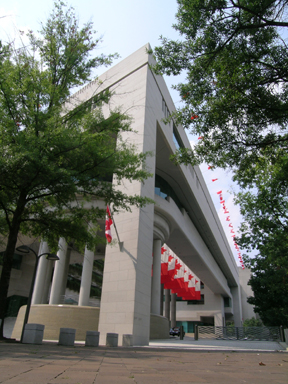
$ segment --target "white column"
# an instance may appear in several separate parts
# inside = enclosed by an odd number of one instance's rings
[[[45,288],[46,277],[47,269],[49,262],[50,261],[46,259],[46,256],[42,256],[39,261],[35,282],[31,304],[40,304],[42,303],[43,295]],[[49,248],[47,242],[43,241],[41,241],[39,248],[38,256],[44,253],[49,253]]]
[[[158,239],[153,241],[153,274],[152,279],[151,300],[151,313],[158,315],[160,315],[160,311],[161,289],[161,240]]]
[[[82,273],[81,280],[81,284],[80,288],[78,306],[88,306],[90,295],[92,276],[94,257],[94,252],[87,249],[87,246],[85,249],[84,256]]]
[[[176,325],[176,295],[177,297],[176,293],[172,293],[171,296],[171,327],[175,327]]]
[[[57,253],[59,259],[55,264],[53,279],[51,289],[49,304],[58,304],[60,303],[61,291],[65,270],[66,260],[67,248],[67,244],[64,238],[60,238],[58,246],[59,246],[59,249]]]
[[[55,263],[55,261],[49,260],[47,266],[46,276],[45,278],[44,289],[41,304],[46,304],[49,302],[48,297],[50,289],[52,272],[53,267]],[[58,262],[57,260],[56,262]]]
[[[65,262],[65,266],[63,274],[62,283],[60,291],[60,302],[63,303],[65,298],[66,287],[67,285],[67,281],[69,269],[70,259],[71,252],[71,248],[68,248],[66,254]]]
[[[241,297],[240,288],[239,286],[237,287],[231,287],[230,289],[232,294],[233,302],[233,309],[234,315],[233,315],[235,327],[241,327],[242,325],[242,314]]]
[[[170,320],[170,289],[166,289],[164,290],[165,294],[165,317],[169,319],[167,320]]]

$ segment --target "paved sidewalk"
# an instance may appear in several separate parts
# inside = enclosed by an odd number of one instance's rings
[[[155,384],[218,383],[281,384],[288,383],[288,352],[250,352],[201,351],[167,347],[160,348],[152,342],[153,347],[109,348],[105,347],[89,348],[78,344],[74,347],[67,347],[59,346],[55,343],[45,343],[39,346],[16,343],[10,343],[0,342],[0,383],[11,384],[100,384],[113,383],[126,384]]]

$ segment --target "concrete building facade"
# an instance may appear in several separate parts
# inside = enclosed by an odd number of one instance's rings
[[[215,325],[225,325],[225,303],[230,302],[229,316],[233,316],[235,325],[241,326],[242,316],[241,294],[238,268],[199,168],[185,165],[176,165],[170,161],[170,156],[180,147],[189,147],[190,145],[184,129],[173,122],[165,123],[163,119],[168,117],[176,109],[163,78],[154,74],[150,67],[155,61],[148,53],[148,44],[113,67],[100,77],[100,82],[93,82],[79,91],[71,100],[71,104],[89,99],[96,93],[106,89],[112,91],[113,95],[108,106],[104,107],[104,114],[116,107],[132,116],[132,131],[123,135],[122,139],[134,144],[139,152],[150,152],[145,165],[152,175],[145,183],[122,180],[118,188],[132,194],[149,197],[156,202],[141,208],[132,207],[131,212],[121,212],[114,217],[122,247],[117,244],[106,246],[106,250],[86,250],[84,255],[77,255],[63,239],[59,239],[59,254],[60,260],[56,263],[51,288],[49,282],[51,277],[52,263],[44,259],[40,261],[33,300],[33,305],[46,304],[48,294],[50,305],[59,305],[65,290],[69,263],[76,259],[84,264],[78,305],[86,307],[89,303],[92,267],[94,259],[105,255],[105,261],[99,322],[100,344],[104,344],[107,332],[118,333],[120,341],[125,334],[133,335],[133,345],[145,345],[149,344],[151,315],[156,328],[161,328],[167,319],[162,317],[160,272],[161,262],[161,246],[165,242],[190,269],[194,271],[204,284],[207,309],[206,317],[213,317]],[[182,303],[176,304],[183,321],[188,319]],[[103,202],[95,201],[91,203],[103,206]],[[112,226],[113,239],[118,238]],[[47,248],[47,244],[41,242],[41,249]],[[151,279],[151,268],[153,264],[153,275]]]

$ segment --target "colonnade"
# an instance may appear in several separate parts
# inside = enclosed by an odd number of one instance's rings
[[[71,250],[64,238],[59,238],[59,249],[57,253],[59,260],[56,262],[49,260],[42,256],[39,261],[35,283],[32,300],[32,304],[52,304],[57,305],[62,303],[63,296],[64,298],[68,274],[70,260]],[[160,302],[163,302],[163,287],[161,287],[161,253],[162,241],[156,238],[153,242],[153,271],[151,285],[151,313],[158,315],[164,314],[170,321],[170,311],[171,313],[171,326],[176,326],[176,294],[170,294],[170,290],[165,289],[165,301],[164,312]],[[78,306],[88,306],[89,302],[94,258],[94,252],[85,247],[84,256],[79,297]],[[49,247],[46,241],[41,241],[38,254],[49,253]],[[53,266],[54,265],[54,270],[50,292],[50,296],[48,299]]]
[[[164,316],[171,321],[171,327],[176,327],[176,293],[171,293],[170,289],[164,289],[165,301],[164,310],[160,310],[164,307],[161,304],[163,299],[163,295],[161,295],[161,291],[163,291],[163,287],[161,287],[161,253],[162,241],[159,239],[154,239],[153,244],[153,267],[151,289],[151,314],[162,315],[164,311]],[[171,314],[171,320],[170,318],[170,312]]]
[[[66,288],[70,260],[71,250],[64,238],[60,238],[59,240],[57,256],[60,258],[54,265],[54,272],[52,280],[49,299],[48,300],[52,271],[54,262],[43,257],[40,258],[38,266],[34,289],[32,299],[32,304],[47,304],[47,302],[51,305],[61,304],[62,297],[64,297]],[[93,268],[94,252],[89,250],[86,246],[84,254],[83,266],[81,280],[78,305],[81,306],[88,306],[90,295]],[[49,248],[47,242],[41,241],[38,254],[49,252]]]

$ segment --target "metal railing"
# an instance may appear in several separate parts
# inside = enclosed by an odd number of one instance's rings
[[[231,326],[227,327],[215,326],[199,326],[195,325],[195,340],[202,339],[232,340],[262,341],[284,341],[283,335],[283,331],[282,327],[235,327]]]

